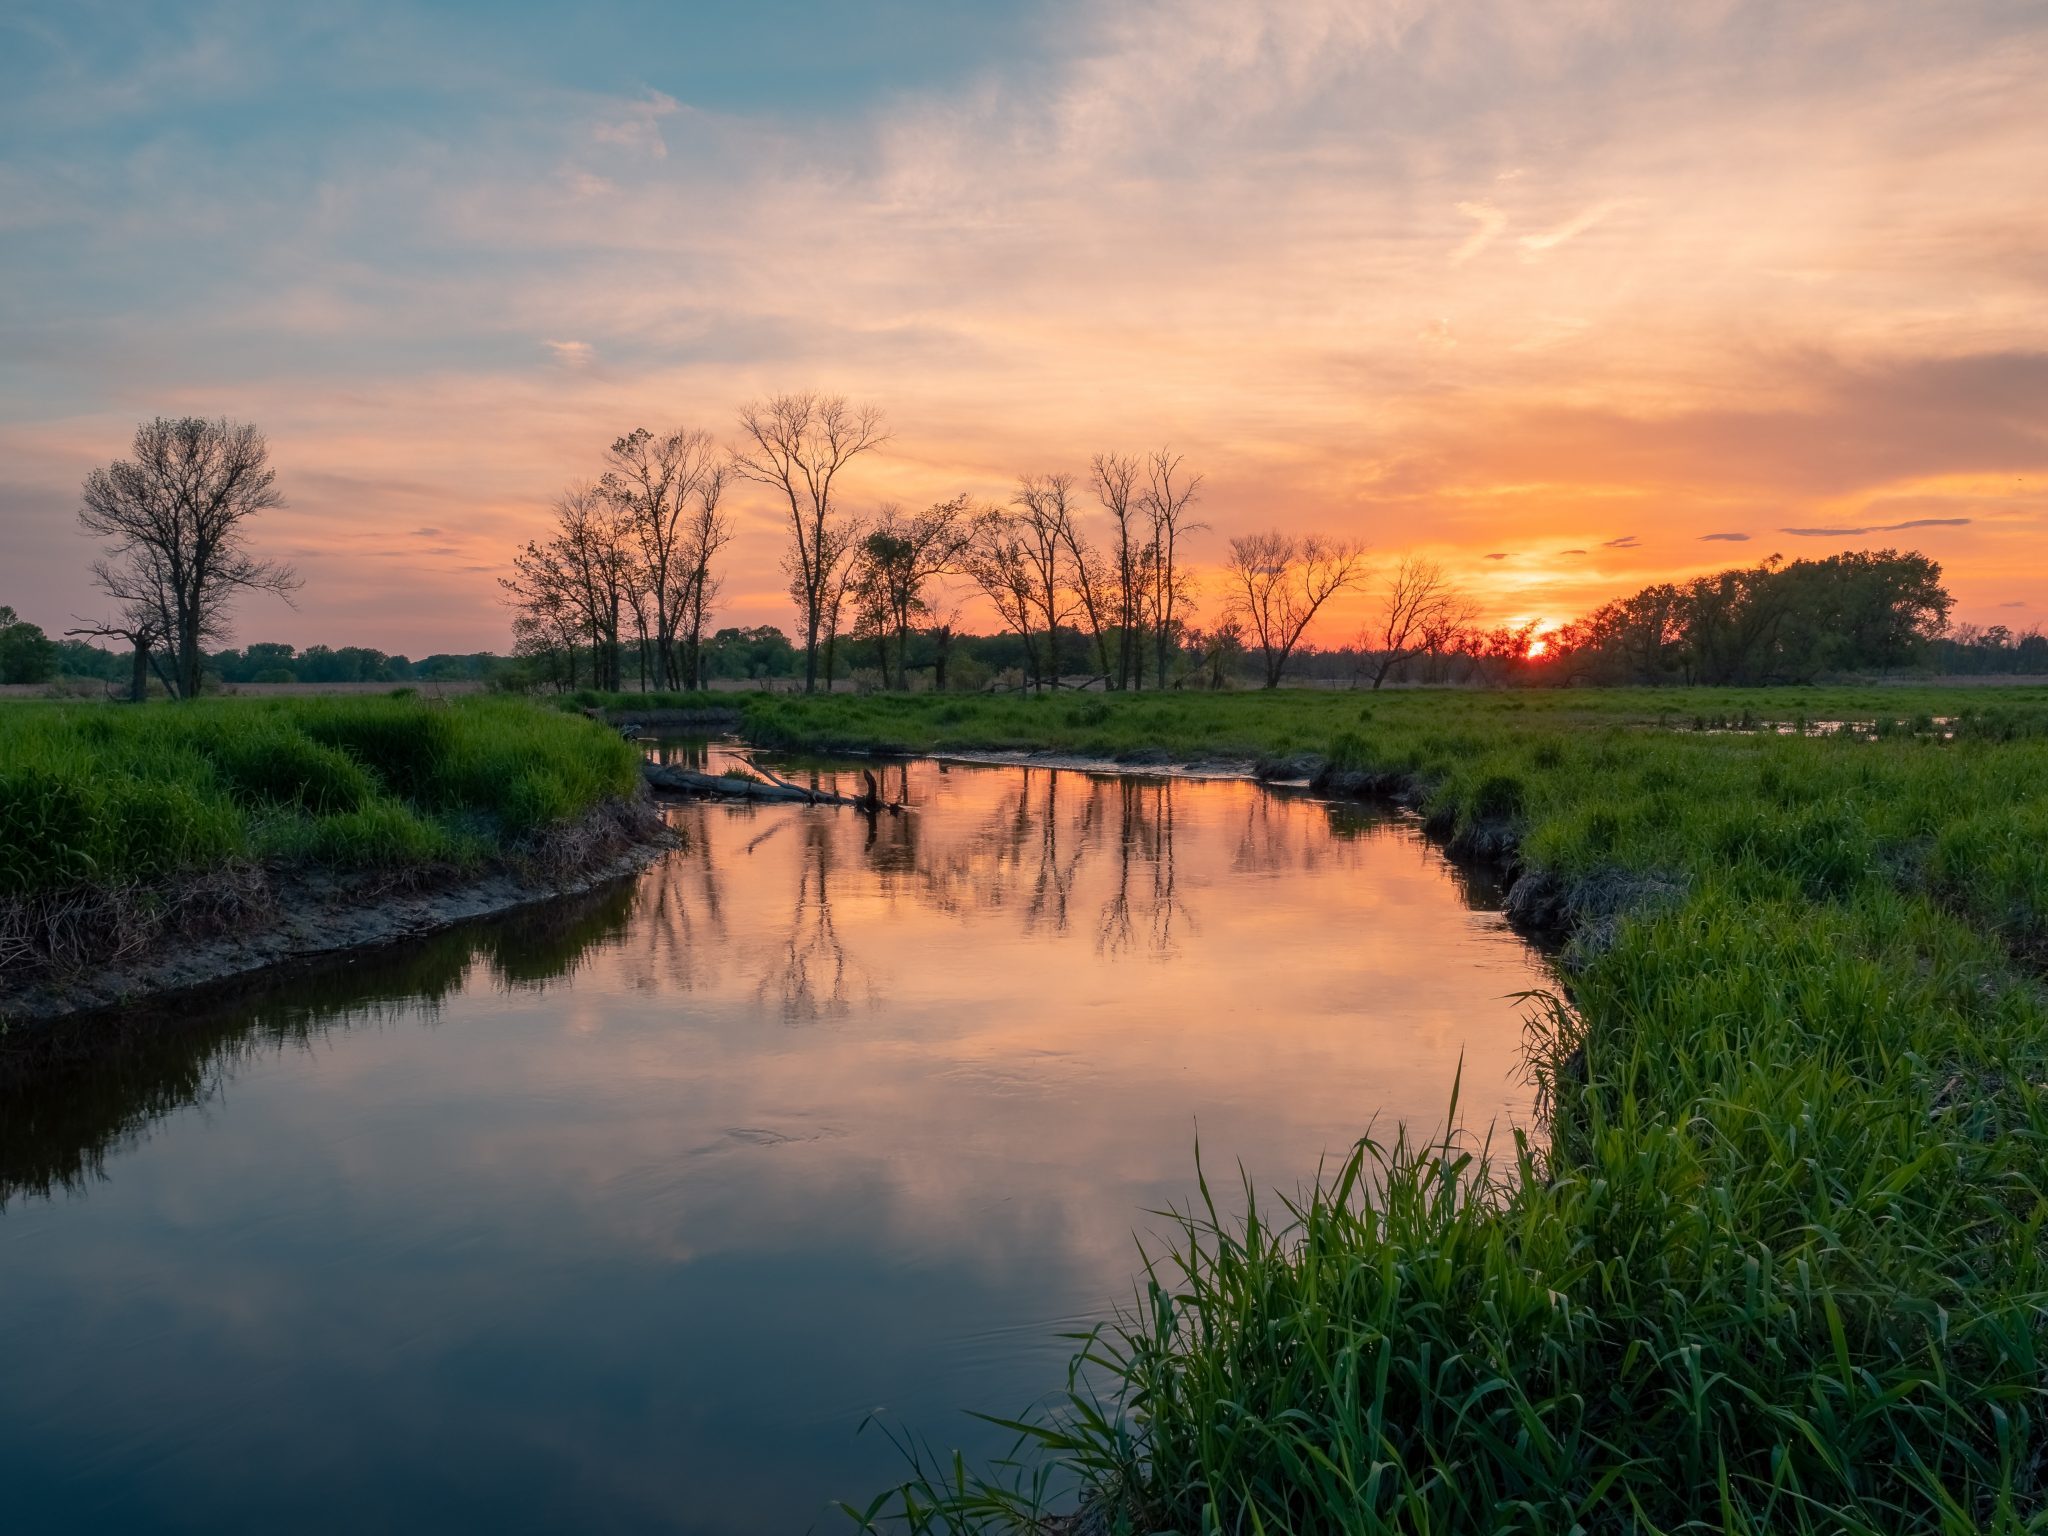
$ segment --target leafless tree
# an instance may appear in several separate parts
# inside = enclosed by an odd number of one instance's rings
[[[509,601],[536,624],[526,631],[531,638],[549,633],[586,639],[592,651],[593,686],[613,691],[621,687],[620,629],[622,616],[632,608],[634,566],[631,529],[610,497],[598,486],[586,482],[570,486],[556,502],[556,530],[546,541],[531,541],[514,556],[514,576],[499,580]]]
[[[1113,684],[1110,644],[1110,631],[1116,622],[1116,574],[1113,561],[1104,555],[1082,529],[1075,509],[1068,507],[1059,518],[1059,532],[1067,559],[1067,577],[1077,615],[1085,622],[1095,654],[1100,679],[1105,689]],[[1067,477],[1061,476],[1060,501],[1068,501]]]
[[[1151,455],[1142,503],[1150,521],[1150,550],[1149,615],[1157,661],[1157,686],[1167,686],[1168,666],[1180,622],[1179,613],[1191,596],[1180,562],[1180,544],[1186,536],[1206,526],[1193,521],[1189,510],[1198,495],[1203,477],[1183,470],[1183,457],[1163,447]]]
[[[1365,572],[1363,548],[1356,543],[1310,535],[1299,537],[1274,530],[1231,538],[1225,570],[1230,589],[1229,605],[1232,615],[1242,619],[1262,655],[1264,687],[1276,688],[1288,659],[1316,612],[1334,595],[1363,581]]]
[[[152,605],[129,604],[119,618],[88,624],[65,631],[67,637],[97,639],[117,639],[127,642],[131,651],[131,668],[128,697],[132,703],[146,701],[150,673],[154,669],[170,689],[170,682],[154,659],[162,647],[162,634]]]
[[[825,685],[829,692],[836,675],[838,639],[846,624],[848,599],[855,594],[861,569],[860,553],[866,534],[865,520],[855,517],[841,517],[828,522],[815,549],[821,584],[817,596],[818,638]],[[802,603],[799,573],[793,550],[785,553],[784,569],[789,578],[792,598]]]
[[[1153,565],[1147,554],[1147,527],[1143,494],[1138,487],[1141,466],[1134,456],[1101,452],[1091,462],[1091,483],[1110,522],[1107,561],[1114,586],[1113,620],[1117,633],[1117,653],[1113,685],[1119,689],[1138,687],[1142,682],[1144,633],[1148,604],[1147,574]]]
[[[675,689],[686,685],[685,632],[699,582],[708,575],[709,559],[729,536],[716,511],[726,474],[720,451],[708,431],[681,427],[660,435],[640,427],[611,444],[599,488],[631,540],[634,556],[632,609],[650,631],[656,685]]]
[[[1425,652],[1436,653],[1448,649],[1454,636],[1472,620],[1474,609],[1468,598],[1451,583],[1439,563],[1412,554],[1402,559],[1385,580],[1378,619],[1359,637],[1358,648],[1373,689],[1378,691],[1391,673],[1411,657]]]
[[[996,611],[1005,626],[1018,635],[1025,653],[1027,678],[1036,687],[1043,673],[1037,639],[1036,574],[1026,539],[1014,518],[1000,508],[987,508],[974,520],[963,563],[966,574]]]
[[[734,537],[730,519],[719,506],[731,470],[727,464],[712,465],[700,482],[683,540],[685,593],[682,609],[683,686],[694,689],[703,688],[703,639],[723,583],[712,571],[714,558]]]
[[[220,419],[158,417],[137,427],[132,446],[134,457],[93,471],[83,484],[80,523],[86,532],[111,542],[111,555],[93,563],[94,582],[131,617],[142,616],[146,630],[171,652],[170,688],[177,697],[190,699],[200,691],[203,640],[226,636],[231,602],[244,591],[271,592],[287,600],[302,582],[289,565],[255,556],[247,549],[248,521],[259,513],[283,505],[263,435],[252,425]]]
[[[908,516],[895,504],[886,505],[862,543],[860,584],[863,603],[881,620],[881,640],[893,636],[895,644],[895,687],[908,690],[907,649],[913,618],[928,610],[927,592],[933,582],[959,571],[973,529],[969,500],[964,494]]]
[[[835,573],[834,550],[843,558],[850,542],[835,532],[835,488],[839,475],[853,458],[878,446],[887,437],[880,411],[871,405],[850,405],[844,397],[804,393],[779,395],[745,406],[739,416],[746,441],[732,463],[740,475],[776,489],[787,502],[792,537],[787,563],[805,637],[805,688],[815,692],[820,642],[828,594]]]
[[[1030,598],[1046,641],[1046,666],[1043,675],[1056,690],[1059,676],[1058,631],[1076,609],[1075,585],[1067,556],[1071,536],[1072,504],[1072,478],[1064,474],[1023,475],[1011,504],[1012,519],[1030,575]]]

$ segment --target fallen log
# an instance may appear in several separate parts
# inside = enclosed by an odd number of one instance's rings
[[[854,797],[825,790],[811,790],[775,776],[764,778],[724,774],[714,775],[669,765],[647,762],[642,765],[643,777],[652,788],[662,792],[710,796],[720,798],[849,806],[870,813],[886,810],[893,814],[901,812],[901,804],[884,804],[876,793]]]

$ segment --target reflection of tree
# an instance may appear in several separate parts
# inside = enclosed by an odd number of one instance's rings
[[[778,952],[778,961],[762,978],[756,995],[776,998],[785,1023],[809,1022],[849,1011],[849,980],[866,978],[840,938],[831,907],[831,882],[837,866],[833,851],[838,826],[830,813],[807,807],[802,813],[802,856],[799,862],[797,897],[787,940]]]
[[[1180,896],[1174,842],[1175,799],[1186,789],[1182,781],[1170,778],[1142,779],[1131,777],[1113,781],[1119,815],[1112,886],[1098,920],[1097,951],[1111,957],[1131,952],[1135,947],[1134,902],[1141,908],[1135,916],[1142,919],[1152,953],[1163,956],[1171,953],[1176,942],[1176,920],[1192,928],[1193,920]]]
[[[100,1175],[108,1154],[145,1137],[152,1123],[176,1111],[216,1101],[243,1064],[290,1049],[306,1049],[338,1030],[433,1016],[443,1001],[466,986],[478,968],[506,989],[534,990],[575,972],[593,953],[626,935],[634,915],[636,883],[624,880],[592,892],[465,924],[407,943],[261,973],[208,991],[205,998],[141,1005],[7,1039],[0,1069],[0,1207],[15,1198],[73,1188]]]
[[[760,814],[753,805],[717,805],[694,800],[667,808],[669,825],[681,836],[682,846],[659,863],[643,878],[631,943],[623,947],[622,966],[631,984],[643,990],[667,985],[694,991],[715,979],[728,936],[721,865],[713,847],[713,825],[746,824]],[[756,842],[774,834],[784,823],[763,817],[771,823]]]

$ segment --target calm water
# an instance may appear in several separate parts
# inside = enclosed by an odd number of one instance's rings
[[[790,806],[676,808],[686,847],[613,891],[186,1006],[113,1064],[0,1105],[0,1528],[27,1531],[667,1530],[710,1533],[843,1529],[826,1500],[870,1494],[899,1470],[868,1413],[977,1453],[1002,1445],[959,1410],[1018,1411],[1061,1381],[1069,1331],[1127,1301],[1146,1212],[1192,1196],[1196,1133],[1211,1169],[1291,1190],[1369,1126],[1441,1124],[1462,1053],[1464,1123],[1529,1122],[1515,994],[1547,976],[1491,905],[1409,826],[1361,809],[1225,783],[917,763],[884,771],[916,808],[902,819]]]

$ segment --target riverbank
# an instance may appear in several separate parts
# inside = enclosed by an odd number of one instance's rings
[[[1564,928],[1573,1007],[1536,1013],[1531,1062],[1550,1102],[1552,1140],[1484,1160],[1417,1127],[1366,1145],[1323,1188],[1270,1222],[1191,1212],[1171,1249],[1149,1255],[1145,1301],[1086,1348],[1092,1379],[1124,1409],[1106,1413],[1085,1393],[1023,1426],[1023,1467],[959,1477],[940,1455],[862,1513],[871,1524],[919,1530],[1032,1530],[1052,1487],[1136,1528],[1302,1531],[1657,1529],[2020,1532],[2048,1511],[2048,1242],[2048,996],[2048,711],[2019,693],[1990,711],[1936,691],[1897,704],[1804,690],[1736,695],[1351,696],[749,701],[741,733],[764,747],[885,751],[1060,751],[1101,760],[1152,750],[1164,761],[1250,757],[1332,793],[1399,794],[1447,841],[1500,863],[1522,915]],[[1744,733],[1723,723],[1855,719],[1892,722],[1863,736]]]
[[[590,885],[632,869],[666,844],[666,833],[639,783],[639,754],[612,730],[516,701],[365,700],[214,701],[195,705],[25,705],[0,716],[0,1020],[20,1025],[230,976],[288,959],[385,941]]]

